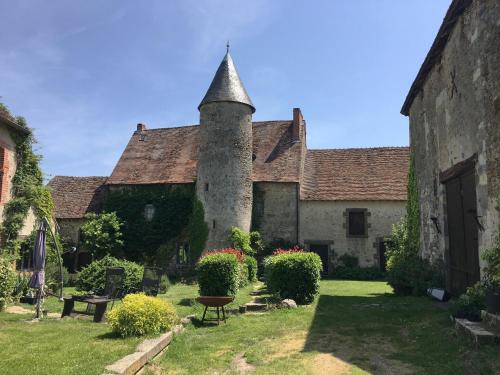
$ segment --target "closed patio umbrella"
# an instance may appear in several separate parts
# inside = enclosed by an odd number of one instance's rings
[[[33,254],[33,263],[34,271],[31,277],[29,284],[30,287],[38,290],[37,293],[36,316],[39,319],[41,315],[41,310],[42,300],[44,295],[45,273],[46,247],[46,231],[45,220],[42,220],[39,225],[35,241],[35,244]]]

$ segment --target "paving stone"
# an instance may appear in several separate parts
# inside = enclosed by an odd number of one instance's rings
[[[245,304],[247,311],[262,311],[267,310],[267,304],[265,304],[252,302],[250,303]]]

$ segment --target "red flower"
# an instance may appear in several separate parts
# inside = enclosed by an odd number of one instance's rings
[[[285,249],[279,248],[274,251],[272,255],[277,255],[286,253],[290,253],[303,252],[305,251],[297,245],[292,248],[288,249]]]
[[[243,252],[239,250],[232,248],[223,248],[225,249],[221,249],[211,250],[205,253],[203,256],[214,255],[212,254],[223,253],[231,254],[235,255],[239,263],[243,263],[245,256]]]

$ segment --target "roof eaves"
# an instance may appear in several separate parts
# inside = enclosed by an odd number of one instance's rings
[[[471,4],[473,0],[453,0],[453,1],[448,10],[442,24],[430,49],[414,81],[411,86],[401,110],[401,114],[408,116],[410,108],[415,98],[425,83],[428,76],[435,64],[439,61],[448,41],[449,37],[453,30],[459,18]]]

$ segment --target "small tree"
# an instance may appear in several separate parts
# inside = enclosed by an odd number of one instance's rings
[[[82,246],[91,253],[93,257],[99,259],[107,255],[111,255],[115,256],[120,255],[123,245],[121,229],[123,224],[114,212],[107,213],[105,212],[100,214],[90,213],[85,216],[86,220],[85,224],[81,227],[82,237]]]
[[[232,227],[231,230],[230,238],[229,238],[233,248],[240,250],[247,255],[254,256],[256,251],[251,247],[251,243],[250,234],[241,229],[236,227]]]

